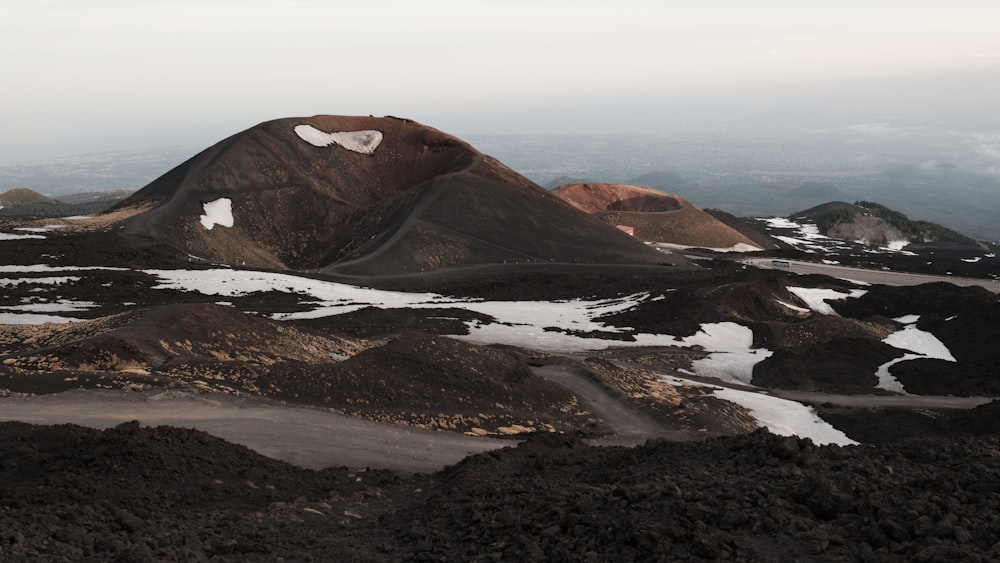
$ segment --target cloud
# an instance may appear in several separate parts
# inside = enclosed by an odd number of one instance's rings
[[[848,126],[845,127],[846,130],[853,132],[872,135],[878,135],[901,134],[905,132],[904,129],[893,127],[885,123],[862,123]]]

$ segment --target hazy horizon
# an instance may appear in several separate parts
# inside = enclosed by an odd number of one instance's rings
[[[461,2],[446,0],[371,4],[309,1],[276,2],[54,1],[8,2],[0,27],[0,44],[11,56],[3,64],[6,85],[0,162],[49,159],[68,155],[177,145],[201,148],[268,119],[320,113],[405,116],[456,135],[667,133],[699,128],[788,126],[850,128],[885,134],[904,134],[910,128],[928,126],[969,136],[1000,131],[997,92],[1000,76],[1000,5],[990,2],[842,2],[827,8],[788,1],[698,3],[686,6],[638,0],[618,2]],[[990,149],[1000,167],[1000,143]]]

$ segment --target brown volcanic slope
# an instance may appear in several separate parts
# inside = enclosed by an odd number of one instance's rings
[[[315,116],[268,121],[224,140],[163,175],[118,206],[148,209],[124,221],[124,233],[154,238],[211,261],[270,268],[315,269],[344,274],[388,274],[411,273],[439,267],[519,262],[660,263],[688,264],[682,257],[661,254],[581,213],[507,167],[452,136],[411,121],[395,118]],[[233,226],[203,226],[204,204],[227,197],[232,207]]]
[[[616,184],[588,183],[566,185],[553,190],[554,194],[581,210],[595,215],[611,225],[632,227],[636,238],[646,241],[668,243],[709,248],[730,248],[740,243],[755,246],[759,246],[747,237],[680,197],[647,187]]]

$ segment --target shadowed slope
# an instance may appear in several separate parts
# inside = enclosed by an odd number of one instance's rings
[[[730,248],[739,244],[756,246],[752,240],[680,197],[653,189],[639,186],[594,183],[565,185],[554,190],[554,194],[581,210],[593,214],[611,225],[632,228],[635,237],[646,241],[712,248]]]
[[[565,261],[625,263],[685,262],[652,250],[564,204],[540,187],[458,139],[412,121],[393,118],[316,116],[268,121],[222,141],[179,166],[122,203],[122,207],[153,203],[155,208],[124,221],[126,233],[167,241],[189,253],[214,261],[263,267],[339,271],[342,263],[348,273],[399,274],[439,267],[513,261],[534,262]]]

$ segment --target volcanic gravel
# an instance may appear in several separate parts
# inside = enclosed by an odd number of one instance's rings
[[[858,560],[863,561],[985,561],[1000,558],[1000,462],[996,456],[1000,437],[917,438],[880,446],[818,447],[807,440],[777,437],[765,432],[693,442],[657,442],[630,449],[590,447],[566,435],[538,435],[521,445],[472,457],[429,476],[342,469],[300,470],[196,431],[173,428],[145,428],[131,422],[102,431],[71,426],[43,427],[7,422],[0,426],[0,555],[3,561],[52,560],[79,561],[320,561],[470,560],[475,561],[657,561],[722,559],[740,561]]]

